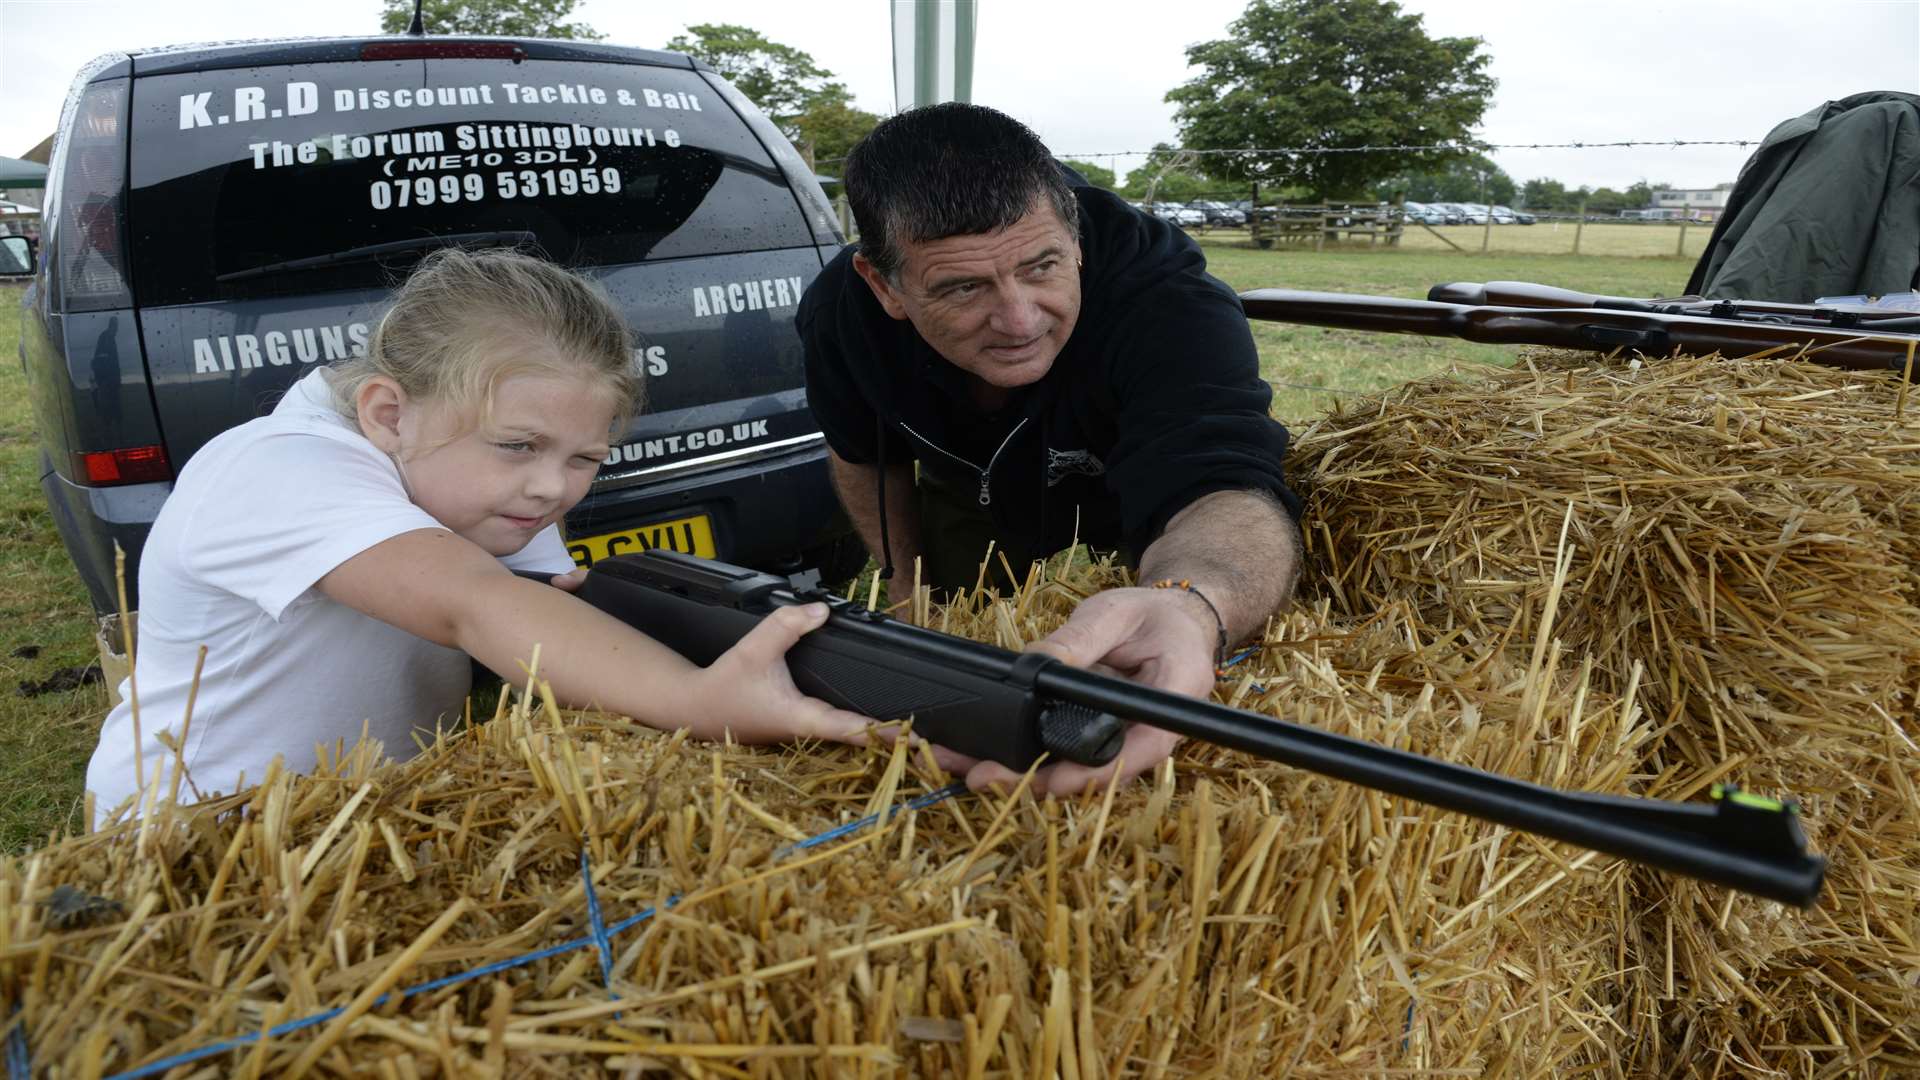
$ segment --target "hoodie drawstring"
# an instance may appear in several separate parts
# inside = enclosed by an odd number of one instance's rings
[[[884,418],[876,412],[876,435],[878,466],[876,478],[882,565],[879,575],[880,581],[890,581],[894,574],[894,565],[892,561],[886,502],[885,477],[887,470],[887,442]]]

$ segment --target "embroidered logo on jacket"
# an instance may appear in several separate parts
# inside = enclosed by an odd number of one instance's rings
[[[1068,477],[1077,475],[1094,476],[1103,475],[1106,470],[1104,464],[1088,450],[1073,450],[1061,451],[1047,448],[1046,487],[1053,487]]]

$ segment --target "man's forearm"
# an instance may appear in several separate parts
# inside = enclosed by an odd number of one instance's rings
[[[1300,532],[1282,505],[1262,491],[1222,491],[1203,496],[1174,515],[1160,537],[1143,554],[1139,570],[1142,584],[1166,579],[1187,581],[1216,607],[1229,641],[1238,640],[1261,629],[1268,617],[1290,598],[1301,568]]]
[[[869,552],[884,563],[879,494],[877,483],[878,466],[850,464],[829,452],[830,472],[836,494]],[[912,463],[888,467],[886,477],[886,539],[891,544],[892,563],[910,578],[914,560],[923,553]]]

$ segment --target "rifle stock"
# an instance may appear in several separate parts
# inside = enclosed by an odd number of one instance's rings
[[[1664,313],[1593,308],[1483,306],[1349,294],[1259,288],[1240,295],[1248,318],[1349,329],[1455,337],[1485,344],[1536,345],[1609,352],[1624,349],[1658,358],[1681,350],[1700,355],[1716,353],[1735,358],[1774,356],[1799,359],[1851,370],[1901,372],[1920,335]]]
[[[826,625],[799,641],[786,658],[797,686],[809,694],[883,721],[913,715],[916,734],[962,752],[1023,770],[1048,755],[1094,765],[1113,759],[1123,737],[1122,717],[1426,803],[1788,903],[1809,907],[1818,897],[1826,860],[1807,854],[1795,807],[1717,787],[1710,803],[1682,803],[1559,791],[1284,721],[1079,670],[1033,653],[1015,653],[906,625],[827,594],[796,589],[785,579],[687,555],[658,550],[596,562],[578,595],[699,663],[708,664],[776,606],[822,600],[831,608]]]

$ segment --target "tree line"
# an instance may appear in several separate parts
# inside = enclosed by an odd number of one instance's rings
[[[1422,148],[1471,146],[1496,88],[1483,38],[1428,36],[1421,15],[1406,13],[1395,0],[1252,0],[1223,38],[1187,47],[1187,60],[1201,73],[1164,96],[1173,105],[1182,147],[1160,144],[1120,182],[1111,168],[1094,162],[1071,162],[1089,181],[1136,199],[1183,202],[1199,199],[1315,202],[1410,201],[1480,202],[1568,213],[1582,206],[1600,215],[1649,205],[1660,184],[1641,181],[1623,190],[1566,186],[1550,177],[1517,182],[1482,153]],[[881,117],[855,107],[845,86],[805,52],[736,24],[699,24],[664,45],[704,61],[759,105],[821,173],[833,174],[838,163]],[[429,31],[599,39],[602,35],[572,18],[578,0],[422,0]],[[399,34],[411,19],[414,0],[383,0],[382,29]],[[1243,151],[1249,147],[1383,148],[1361,152],[1307,153]]]

